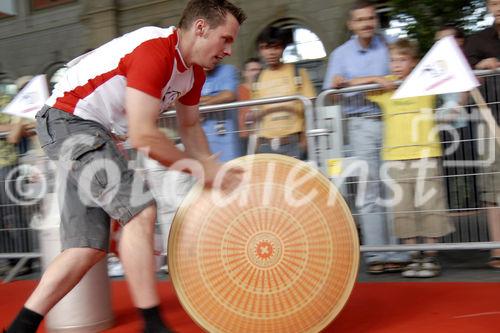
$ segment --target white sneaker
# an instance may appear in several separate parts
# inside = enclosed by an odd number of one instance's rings
[[[400,274],[404,277],[411,278],[418,277],[420,270],[420,264],[418,263],[413,263],[409,265],[405,268],[405,270]]]
[[[441,271],[441,267],[437,258],[433,257],[426,257],[428,258],[424,258],[422,264],[420,273],[421,277],[434,277],[439,275]]]
[[[440,273],[441,268],[437,259],[433,258],[426,258],[424,259],[417,259],[412,263],[408,265],[402,273],[402,277],[413,278],[430,278],[438,276]]]
[[[432,258],[425,258],[422,263],[422,267],[425,269],[432,270],[440,271],[441,269],[441,267],[438,260],[436,258],[430,257]]]
[[[418,271],[417,277],[422,278],[429,278],[436,277],[438,274],[439,276],[439,271],[437,271],[435,270],[422,268],[420,271]]]
[[[418,272],[421,268],[421,264],[419,260],[417,259],[413,259],[412,262],[405,267],[404,268],[401,274],[404,277],[412,278],[413,277],[417,277],[418,273]]]

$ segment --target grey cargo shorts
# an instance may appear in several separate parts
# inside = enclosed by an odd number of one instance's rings
[[[63,111],[45,106],[36,115],[38,138],[47,156],[56,162],[58,175],[58,195],[61,218],[60,234],[61,232],[62,249],[81,247],[88,247],[108,251],[110,233],[110,216],[124,226],[136,215],[154,203],[152,195],[143,178],[128,166],[128,162],[113,140],[110,132],[97,122],[86,120]]]

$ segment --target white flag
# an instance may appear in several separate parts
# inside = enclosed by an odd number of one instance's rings
[[[395,93],[391,99],[395,99],[419,96],[444,94],[448,93],[469,91],[479,85],[479,84],[461,50],[452,36],[447,36],[436,42],[434,45],[405,80]]]
[[[15,5],[14,0],[0,0],[0,12],[9,15],[16,15],[17,13],[15,7]]]
[[[36,114],[43,106],[49,96],[47,83],[45,75],[38,75],[31,79],[25,86],[2,111],[11,115],[32,119],[35,119]]]

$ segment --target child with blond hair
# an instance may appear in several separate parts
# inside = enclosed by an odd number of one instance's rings
[[[440,163],[442,152],[434,112],[436,96],[424,96],[399,99],[391,99],[394,93],[394,81],[403,80],[409,75],[418,62],[418,45],[407,39],[401,39],[390,45],[390,59],[391,75],[384,77],[372,77],[358,78],[353,84],[377,83],[382,85],[386,90],[372,93],[367,98],[379,105],[382,111],[384,127],[382,157],[385,163],[388,179],[393,181],[391,188],[394,193],[391,206],[394,234],[406,244],[416,244],[420,239],[429,244],[436,243],[438,239],[454,231],[454,227],[449,221],[446,214],[444,184],[441,176]],[[425,251],[414,255],[412,261],[401,274],[406,277],[432,277],[441,273],[436,251]]]

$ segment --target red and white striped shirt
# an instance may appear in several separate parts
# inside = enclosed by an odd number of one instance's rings
[[[122,135],[127,132],[127,119],[125,111],[125,87],[131,87],[137,89],[162,100],[161,111],[176,100],[185,105],[195,105],[199,103],[200,93],[205,80],[204,70],[198,64],[187,67],[178,49],[179,38],[175,26],[167,29],[155,27],[145,27],[124,35],[109,42],[96,49],[73,60],[68,63],[68,69],[63,77],[57,84],[51,97],[47,100],[46,104],[73,114],[84,119],[96,121],[110,130]]]

